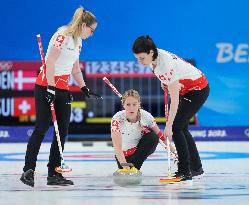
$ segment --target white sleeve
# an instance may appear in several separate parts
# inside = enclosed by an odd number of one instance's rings
[[[68,41],[68,36],[66,36],[63,34],[59,32],[56,32],[51,39],[50,44],[50,46],[57,47],[55,48],[62,49],[65,44],[66,41]]]
[[[175,60],[171,58],[166,57],[168,56],[163,56],[162,59],[162,61],[159,66],[158,71],[158,72],[157,76],[160,81],[164,84],[168,86],[170,84],[176,80],[177,80],[177,65]]]
[[[154,127],[156,124],[154,117],[148,112],[143,110],[141,110],[141,124],[144,126],[148,126],[150,128]]]
[[[175,81],[178,80],[177,75],[177,67],[176,60],[173,59],[171,60],[166,63],[165,63],[167,68],[166,77],[168,83],[166,84],[169,85]]]

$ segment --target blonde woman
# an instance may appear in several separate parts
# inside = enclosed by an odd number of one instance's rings
[[[92,95],[96,97],[97,95],[91,92],[87,87],[83,78],[79,65],[79,57],[82,45],[82,39],[84,40],[92,36],[97,26],[97,21],[95,17],[91,12],[87,11],[81,7],[76,10],[70,23],[67,25],[60,27],[50,40],[46,56],[46,70],[42,68],[37,78],[35,86],[36,120],[35,128],[33,133],[28,142],[25,159],[25,165],[23,169],[23,173],[20,179],[26,185],[33,187],[34,185],[34,174],[37,158],[41,143],[51,123],[51,118],[50,103],[54,102],[62,146],[64,149],[65,137],[67,136],[70,119],[71,107],[71,96],[68,84],[71,73],[84,94],[88,97]],[[57,185],[62,186],[69,185],[73,185],[72,181],[65,178],[60,174],[55,172],[55,167],[60,166],[60,156],[55,134],[54,135],[50,151],[48,170],[47,185]]]
[[[153,72],[160,81],[163,88],[168,90],[171,100],[168,121],[164,133],[166,137],[173,138],[177,150],[179,163],[178,164],[178,170],[175,175],[176,177],[180,177],[184,180],[190,180],[194,177],[199,177],[204,173],[198,151],[194,140],[188,129],[188,126],[190,118],[195,115],[208,98],[210,92],[208,81],[203,73],[195,67],[178,56],[162,49],[158,49],[150,36],[142,36],[137,38],[133,44],[133,52],[139,63],[147,66],[151,66]]]
[[[113,144],[115,151],[115,157],[117,161],[119,168],[129,168],[123,163],[132,163],[138,169],[140,169],[143,163],[147,158],[150,155],[155,151],[160,138],[165,142],[165,138],[162,132],[157,125],[153,116],[148,112],[142,109],[141,108],[141,104],[140,97],[138,92],[134,90],[128,90],[123,94],[122,99],[122,103],[124,110],[117,112],[113,117],[111,123],[111,135]]]

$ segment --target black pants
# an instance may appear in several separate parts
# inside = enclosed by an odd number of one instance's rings
[[[37,158],[41,144],[48,129],[51,123],[51,119],[52,119],[51,115],[50,106],[45,98],[46,87],[37,85],[35,87],[35,95],[36,115],[36,119],[35,128],[28,142],[25,159],[25,165],[22,171],[26,171],[29,169],[35,170]],[[65,90],[56,91],[55,108],[56,115],[62,147],[64,150],[65,139],[68,133],[68,129],[70,120],[71,108],[71,103],[70,92]],[[54,174],[55,167],[60,166],[61,160],[58,145],[55,134],[54,134],[51,147],[50,152],[48,167],[48,173],[50,176]]]
[[[129,156],[125,157],[127,162],[129,163],[133,163],[133,164],[139,171],[143,163],[147,158],[150,155],[155,151],[159,141],[159,137],[152,131],[151,132],[144,135],[143,136],[140,140],[137,146],[137,149],[134,154]],[[119,169],[123,168],[122,167],[116,157],[114,158],[116,159]]]
[[[194,140],[192,136],[188,130],[188,126],[190,118],[195,115],[204,103],[208,97],[210,90],[208,86],[201,90],[197,90],[187,93],[181,97],[180,95],[180,100],[176,116],[174,120],[172,128],[173,134],[173,139],[177,150],[179,163],[178,164],[178,171],[182,173],[187,174],[192,170],[197,170],[202,167],[202,165],[198,151]]]

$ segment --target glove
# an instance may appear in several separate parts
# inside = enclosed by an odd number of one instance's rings
[[[94,93],[91,91],[85,86],[81,88],[82,91],[89,99],[91,96],[97,99],[103,99],[101,96],[95,93]]]
[[[51,104],[53,101],[54,103],[55,98],[55,94],[56,88],[53,86],[49,86],[48,85],[47,90],[45,94],[45,97],[48,103]]]
[[[123,168],[119,170],[129,170],[133,168],[135,168],[133,164],[134,163],[120,163],[120,164]]]

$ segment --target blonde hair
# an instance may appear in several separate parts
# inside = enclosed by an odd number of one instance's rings
[[[141,114],[140,109],[141,103],[141,99],[139,94],[138,91],[137,91],[133,89],[129,89],[131,90],[127,90],[122,96],[122,99],[121,100],[123,107],[128,96],[129,97],[133,97],[138,100],[139,104],[140,104],[138,112],[138,117],[137,115],[140,126],[141,124],[140,122],[141,118]]]
[[[71,35],[76,43],[77,39],[77,38],[81,36],[81,28],[83,23],[87,24],[86,25],[86,26],[90,26],[97,22],[96,18],[91,12],[84,10],[84,8],[80,6],[75,12],[72,19],[70,23],[63,27],[66,27],[65,32],[66,35]]]

